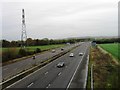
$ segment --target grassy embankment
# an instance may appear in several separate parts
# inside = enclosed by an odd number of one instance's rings
[[[90,83],[91,79],[91,75],[90,77],[91,73],[90,71],[91,67],[91,64],[95,65],[93,67],[93,84],[94,88],[107,88],[105,89],[109,88],[107,89],[112,88],[118,88],[120,87],[118,82],[120,82],[120,80],[117,78],[120,78],[120,74],[119,71],[120,65],[118,65],[114,62],[112,57],[108,54],[104,53],[98,48],[93,48],[92,46],[90,53],[90,61],[89,66],[88,81],[87,88],[91,88],[91,81]],[[111,47],[114,52],[115,52],[117,51],[113,50],[113,47]]]

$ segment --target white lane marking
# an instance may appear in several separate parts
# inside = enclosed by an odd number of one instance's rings
[[[48,86],[46,87],[47,89],[50,85],[49,83]]]
[[[28,87],[29,87],[33,85],[35,83],[32,83],[27,86]]]
[[[57,75],[61,75],[61,71],[60,73]]]
[[[53,62],[51,62],[48,64],[39,69],[32,73],[21,79],[12,84],[5,88],[9,88],[23,80],[28,77],[32,75],[42,69],[43,69],[49,65],[56,61],[55,59]],[[18,73],[17,77],[19,75]],[[1,82],[0,85],[2,84]],[[10,78],[9,80],[11,80]],[[13,76],[13,78],[14,78],[14,77]],[[6,80],[6,82],[7,82],[7,81]]]
[[[81,60],[78,65],[70,81],[67,87],[67,90],[69,88],[72,81],[75,75],[80,64],[82,60],[85,55],[85,54],[84,54],[81,59]],[[86,53],[88,46],[85,50],[85,53]]]
[[[88,71],[89,59],[89,54],[87,57],[86,69],[85,82],[83,86],[83,88],[86,88],[87,79],[88,75]]]
[[[51,62],[48,64],[44,66],[32,73],[19,80],[12,84],[6,87],[7,88],[9,88],[23,80],[28,77],[34,74],[40,70],[43,69],[54,62],[55,62],[57,61],[55,60],[52,62]],[[10,80],[15,77],[17,76],[15,76],[5,81],[6,82]],[[4,82],[0,83],[1,86],[2,83]],[[17,77],[19,75],[18,73]],[[22,73],[24,73],[23,71]],[[64,56],[64,55],[63,54],[63,56]],[[26,72],[26,71],[25,70],[25,72]]]
[[[46,72],[45,75],[49,73],[47,72]]]

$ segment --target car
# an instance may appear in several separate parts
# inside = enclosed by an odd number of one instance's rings
[[[79,56],[83,56],[83,53],[79,53]]]
[[[72,57],[75,55],[72,53],[71,52],[69,56]]]
[[[55,49],[54,50],[53,48],[52,53],[55,53]]]
[[[61,48],[61,51],[65,50],[63,49],[65,48]]]
[[[62,67],[66,64],[63,62],[59,62],[57,65],[58,68]]]

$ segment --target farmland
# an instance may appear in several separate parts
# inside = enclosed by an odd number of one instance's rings
[[[116,43],[117,44],[111,43],[113,44],[100,44],[101,47],[108,52],[112,54],[115,58],[120,60],[119,53],[118,52],[120,49],[120,48],[118,48],[120,44]]]
[[[54,48],[61,47],[65,46],[65,44],[59,44],[55,45],[50,45],[38,46],[30,46],[26,47],[28,51],[34,51],[36,48],[40,48],[42,51]],[[12,47],[10,48],[3,48],[1,49],[0,47],[0,51],[4,51],[3,52],[10,50],[9,49],[15,50],[13,49],[16,49],[17,53],[19,51],[20,47],[14,47],[14,48]]]
[[[13,59],[20,58],[26,56],[33,55],[34,53],[38,53],[42,51],[50,50],[51,49],[65,46],[65,44],[57,44],[55,45],[51,45],[37,46],[30,46],[26,47],[26,48],[24,51],[20,52],[21,50],[21,48],[19,47],[3,48],[0,48],[0,56],[2,53],[2,61],[5,62]],[[39,48],[39,52],[38,50]]]

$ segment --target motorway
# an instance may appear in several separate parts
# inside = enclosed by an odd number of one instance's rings
[[[87,65],[88,58],[87,58],[89,55],[89,51],[90,43],[88,42],[86,42],[82,44],[78,47],[74,49],[68,53],[64,55],[63,56],[58,58],[54,61],[46,65],[38,70],[18,81],[7,87],[8,88],[85,88],[87,71],[86,67]],[[57,68],[56,65],[60,62],[62,61],[65,62],[65,66],[61,68]],[[73,57],[69,57],[69,55],[71,52],[74,53],[75,56]],[[84,54],[83,56],[79,56],[79,52],[85,53]]]
[[[2,67],[2,79],[4,80],[8,79],[13,76],[18,74],[19,73],[32,67],[34,66],[32,65],[38,64],[42,63],[41,62],[46,60],[60,53],[61,53],[61,48],[56,48],[55,50],[57,51],[54,53],[51,52],[51,50],[47,51],[44,52],[37,55],[36,54],[36,59],[34,60],[31,58],[26,59],[13,63]],[[64,51],[71,49],[71,48],[77,46],[75,45],[81,44],[79,43],[77,44],[73,44],[65,46],[64,47],[65,50]]]

